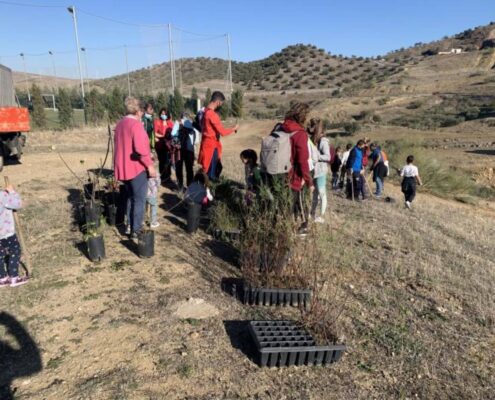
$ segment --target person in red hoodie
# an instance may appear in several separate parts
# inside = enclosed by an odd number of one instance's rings
[[[159,173],[163,184],[169,180],[170,180],[171,174],[170,153],[167,144],[167,135],[169,136],[174,125],[166,108],[161,108],[159,115],[159,119],[155,119],[154,123],[155,141],[155,147],[159,162]]]
[[[228,129],[223,126],[219,116],[215,111],[222,106],[225,100],[225,96],[220,91],[215,91],[212,95],[210,103],[205,109],[202,121],[202,136],[201,145],[198,157],[198,162],[211,180],[218,180],[221,170],[222,146],[220,139],[221,136],[227,136],[238,131],[238,124],[232,128]]]
[[[310,191],[314,190],[313,182],[310,171],[309,164],[310,155],[308,143],[309,137],[304,127],[306,120],[310,110],[309,105],[305,103],[295,103],[287,113],[281,128],[284,132],[293,134],[290,139],[291,145],[291,169],[289,172],[289,185],[292,192],[293,212],[296,219],[302,217],[303,223],[299,229],[302,232],[307,229],[309,213],[308,207],[305,204],[303,190],[304,186],[308,187]]]

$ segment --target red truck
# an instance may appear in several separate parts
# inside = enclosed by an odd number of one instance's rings
[[[23,147],[27,137],[23,134],[30,131],[30,121],[28,108],[20,107],[16,99],[12,73],[10,69],[0,64],[0,172],[3,168],[6,158],[13,158],[19,162],[23,152]]]

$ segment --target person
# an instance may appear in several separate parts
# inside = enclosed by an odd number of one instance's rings
[[[179,129],[180,152],[180,156],[176,164],[176,173],[179,190],[183,190],[184,183],[183,172],[184,166],[186,173],[186,183],[187,187],[192,183],[194,171],[193,172],[195,157],[195,147],[199,140],[199,132],[194,128],[191,120],[186,118],[183,119]]]
[[[308,226],[308,210],[305,204],[303,193],[303,188],[306,186],[312,193],[314,190],[313,180],[310,173],[309,162],[310,156],[308,146],[309,136],[304,127],[310,108],[308,104],[298,102],[293,105],[285,115],[285,120],[279,128],[286,133],[290,133],[291,155],[291,167],[288,174],[289,185],[292,195],[292,209],[295,219],[301,218],[303,222],[299,228],[299,234],[305,234]]]
[[[219,116],[215,111],[221,107],[225,101],[225,97],[220,91],[215,91],[212,95],[210,102],[204,111],[202,119],[202,138],[200,150],[198,157],[198,162],[211,180],[216,180],[220,177],[222,166],[221,162],[222,156],[222,145],[220,141],[220,137],[230,135],[236,132],[239,127],[237,124],[232,128],[227,129],[223,126]]]
[[[344,187],[344,183],[346,176],[347,171],[346,166],[349,155],[352,148],[352,144],[348,143],[346,146],[346,150],[342,155],[342,166],[340,176],[340,180],[339,187],[342,188]]]
[[[147,134],[149,139],[150,146],[153,150],[155,147],[154,127],[153,112],[154,114],[153,103],[149,102],[145,104],[144,109],[144,114],[142,117],[142,123],[145,130]]]
[[[371,157],[372,163],[370,168],[373,174],[373,181],[375,182],[376,188],[374,195],[379,198],[382,194],[384,187],[384,182],[387,175],[387,169],[384,162],[383,155],[381,148],[377,144],[373,143],[370,145]]]
[[[28,282],[28,277],[19,277],[18,273],[21,256],[21,251],[19,242],[15,230],[14,211],[20,209],[22,204],[20,195],[16,191],[12,185],[7,185],[4,190],[0,192],[0,287],[7,287],[5,286],[16,287],[22,285]]]
[[[246,190],[251,193],[257,195],[259,194],[262,182],[261,171],[258,164],[258,157],[256,151],[252,149],[245,149],[240,154],[240,158],[245,167],[245,178]]]
[[[315,188],[313,195],[311,210],[311,217],[318,223],[323,223],[327,205],[326,180],[328,172],[328,164],[331,160],[330,147],[328,139],[325,136],[323,124],[322,120],[318,119],[314,121],[314,126],[311,137],[311,141],[317,151],[314,164],[313,176]],[[319,202],[321,202],[320,211],[320,216],[316,218],[316,210]]]
[[[185,198],[189,201],[198,204],[206,205],[209,201],[213,201],[213,197],[209,189],[209,180],[207,174],[201,169],[199,169],[194,176],[191,185],[187,188]]]
[[[155,177],[148,176],[148,188],[147,193],[146,202],[150,207],[150,228],[158,228],[160,225],[157,218],[158,204],[158,196],[159,188],[161,184],[161,180],[159,175],[158,173]],[[155,165],[155,170],[157,167],[157,158],[156,154],[152,154],[152,159]]]
[[[362,183],[363,157],[363,151],[365,144],[364,140],[359,140],[356,145],[352,149],[349,154],[346,164],[347,174],[348,178],[347,193],[347,199],[358,200],[359,198],[359,194],[363,192],[361,189],[363,182]]]
[[[364,140],[364,146],[362,150],[362,166],[361,175],[360,179],[361,179],[360,191],[363,200],[370,198],[371,194],[370,195],[369,184],[365,175],[365,170],[369,163],[370,154],[370,139],[366,137],[362,140]]]
[[[412,203],[416,195],[416,185],[422,185],[422,182],[419,173],[418,167],[414,165],[414,155],[409,155],[406,160],[406,165],[398,171],[399,175],[404,178],[401,185],[402,192],[404,193],[405,201],[405,208],[412,209]]]
[[[170,134],[174,125],[169,116],[168,110],[164,107],[160,109],[159,115],[159,119],[155,119],[154,123],[155,141],[155,148],[159,163],[158,164],[159,169],[158,169],[162,184],[170,180],[171,173],[170,162],[170,157],[167,144],[167,138]]]
[[[147,191],[148,186],[147,183],[148,177],[156,177],[157,173],[152,160],[148,137],[141,122],[144,111],[138,99],[131,97],[127,97],[125,101],[126,116],[120,120],[115,129],[114,146],[115,151],[114,156],[114,172],[116,180],[123,182],[128,198],[128,215],[129,233],[132,237],[136,237],[138,232],[140,232],[143,224]]]
[[[342,157],[341,149],[340,145],[339,147],[338,145],[335,151],[335,155],[332,164],[331,162],[332,182],[332,190],[337,190],[339,187],[339,175],[342,164],[341,155]]]
[[[181,122],[177,120],[173,124],[173,126],[167,141],[168,150],[170,158],[170,167],[175,173],[176,182],[175,183],[176,187],[174,188],[178,191],[182,191],[183,182],[181,155],[181,145],[180,134]]]

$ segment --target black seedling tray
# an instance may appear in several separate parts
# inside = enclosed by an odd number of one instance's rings
[[[306,307],[307,303],[310,301],[312,292],[310,289],[284,289],[262,288],[255,288],[251,287],[247,284],[244,284],[242,291],[243,293],[241,301],[245,304],[253,305],[276,306],[285,306],[289,305],[295,307],[302,306]]]
[[[346,348],[346,345],[335,345],[317,346],[315,341],[311,335],[302,327],[297,325],[296,321],[249,321],[249,331],[255,343],[257,350],[258,363],[260,367],[280,367],[298,365],[325,365],[339,361]]]

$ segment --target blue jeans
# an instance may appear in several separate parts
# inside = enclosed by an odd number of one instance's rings
[[[326,174],[313,179],[314,180],[315,189],[313,195],[311,211],[311,216],[314,217],[316,216],[316,209],[318,205],[320,198],[321,200],[321,217],[323,217],[326,211],[327,205],[326,182]]]
[[[381,196],[384,187],[384,183],[383,180],[379,177],[378,176],[375,178],[376,190],[375,195],[377,196]]]
[[[142,227],[144,219],[146,199],[148,188],[148,183],[147,172],[143,171],[134,178],[124,182],[128,197],[127,215],[128,219],[128,223],[131,227],[131,232],[138,232]]]

